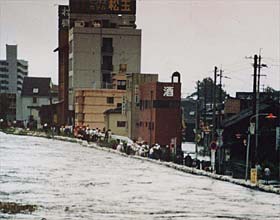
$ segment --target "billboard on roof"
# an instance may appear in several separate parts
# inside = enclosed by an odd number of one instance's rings
[[[130,14],[134,15],[136,12],[136,0],[70,0],[70,12],[72,13],[85,14]]]

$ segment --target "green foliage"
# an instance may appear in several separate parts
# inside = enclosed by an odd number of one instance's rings
[[[214,80],[213,82],[212,78],[208,77],[209,78],[204,78],[199,84],[199,98],[200,100],[206,97],[206,102],[208,103],[212,102],[213,98],[214,84]],[[220,88],[220,86],[217,82],[215,87],[216,89],[216,100],[220,99],[219,98]],[[226,91],[221,88],[222,94],[222,101],[224,101],[227,96],[227,95]],[[193,93],[188,97],[193,97],[198,95],[197,91]]]

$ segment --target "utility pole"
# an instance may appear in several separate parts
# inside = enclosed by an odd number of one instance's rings
[[[219,76],[219,103],[220,107],[219,108],[218,119],[218,123],[217,128],[219,128],[220,130],[221,124],[221,120],[222,122],[221,118],[222,98],[222,83],[223,71],[224,70],[220,69],[220,72],[218,76]]]
[[[214,70],[214,78],[213,93],[212,98],[213,96],[213,108],[212,121],[213,119],[212,124],[213,124],[212,131],[212,141],[213,141],[215,137],[216,127],[216,88],[217,72],[217,68],[215,65]]]
[[[259,162],[258,152],[259,138],[259,114],[260,96],[260,77],[263,76],[267,76],[265,75],[261,75],[261,68],[263,67],[267,67],[267,65],[261,63],[261,48],[259,52],[258,63],[258,67],[257,80],[256,97],[256,116],[255,133],[255,158],[256,162]]]
[[[206,118],[207,110],[206,106],[207,104],[207,91],[206,86],[207,82],[208,81],[204,80],[204,117],[203,118],[204,122],[204,126],[206,126],[207,122],[207,116]]]
[[[152,129],[153,117],[152,119],[153,113],[153,92],[151,89],[150,94],[150,117],[149,130],[149,134],[150,138],[149,136],[150,140],[149,139],[150,148],[152,145]],[[174,149],[176,149],[176,146],[174,146]]]
[[[218,123],[217,127],[219,131],[218,134],[219,137],[218,138],[219,143],[218,146],[218,172],[221,173],[221,147],[222,133],[220,129],[221,129],[221,119],[222,103],[222,83],[223,71],[224,70],[220,69],[219,78],[219,104],[218,119]]]
[[[256,93],[257,76],[258,60],[258,55],[255,54],[254,57],[254,62],[253,66],[254,70],[253,81],[253,105],[252,107],[253,111],[253,115],[256,115],[256,105],[257,101],[256,103],[257,98]],[[255,166],[257,153],[256,148],[256,142],[253,150],[252,148],[252,155],[251,153],[252,157],[252,163],[251,167],[254,167]],[[255,132],[255,136],[257,136],[256,133],[256,129]]]
[[[259,125],[259,115],[258,117],[259,112],[259,108],[260,90],[260,80],[261,60],[261,56],[259,52],[258,63],[258,67],[257,80],[256,97],[256,116],[255,133],[255,162],[257,163],[259,162],[258,155],[258,147]]]
[[[207,80],[203,80],[203,87],[204,85],[203,92],[204,93],[203,96],[204,96],[203,103],[203,121],[204,125],[203,134],[203,140],[204,144],[203,157],[205,154],[205,152],[207,148],[208,137],[208,133],[206,132],[207,128],[207,104],[206,106],[207,102],[207,90],[206,88],[207,84]]]
[[[199,111],[200,107],[199,103],[200,99],[200,94],[199,96],[200,90],[200,81],[197,81],[197,94],[196,109],[196,116],[195,131],[195,148],[196,158],[197,160],[198,152],[198,132],[199,128],[200,116]]]

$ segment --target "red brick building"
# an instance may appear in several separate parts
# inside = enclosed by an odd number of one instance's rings
[[[140,110],[139,121],[137,122],[138,130],[138,137],[151,145],[157,143],[161,145],[169,145],[175,137],[177,146],[181,146],[182,136],[182,129],[181,106],[181,91],[180,74],[177,72],[175,72],[172,77],[172,82],[169,83],[157,82],[146,83],[140,86]],[[174,79],[176,76],[178,79],[175,83]]]

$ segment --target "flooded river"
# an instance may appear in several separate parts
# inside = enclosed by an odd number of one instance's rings
[[[0,213],[0,219],[33,219],[40,220],[44,218],[50,220],[113,219],[125,220],[130,219],[186,219],[190,220],[227,219],[249,220],[254,219],[259,220],[268,219],[279,220],[280,212],[280,195],[256,191],[233,184],[212,179],[205,177],[187,174],[163,166],[89,148],[85,148],[78,144],[41,138],[9,135],[0,133],[0,201],[37,205],[38,209],[31,214],[20,214],[14,215]]]

